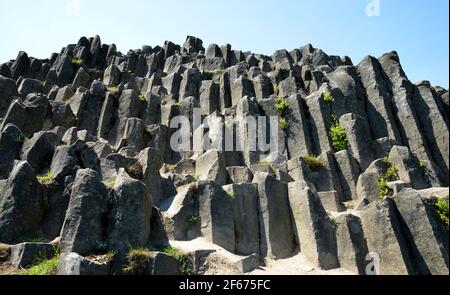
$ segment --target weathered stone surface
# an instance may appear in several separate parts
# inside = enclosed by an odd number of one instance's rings
[[[77,254],[72,252],[73,253],[63,253],[61,254],[57,270],[57,275],[110,275],[111,267],[111,262],[107,260],[105,261],[96,261],[85,258]]]
[[[51,167],[50,166],[56,146],[59,145],[60,140],[56,134],[52,132],[46,132],[42,131],[37,133],[29,140],[24,143],[21,154],[21,159],[26,161],[38,172],[45,168]]]
[[[216,183],[212,181],[200,181],[197,187],[199,215],[201,219],[201,232],[204,237],[211,242],[218,245],[231,252],[234,252],[235,248],[235,238],[233,210],[233,198],[228,194]]]
[[[44,215],[44,203],[42,187],[36,178],[34,170],[26,161],[17,163],[6,181],[0,183],[0,241],[4,243],[13,243],[29,236],[37,235]]]
[[[407,147],[394,146],[389,154],[389,158],[392,163],[398,170],[398,175],[401,181],[405,183],[410,183],[416,189],[424,189],[430,186],[427,182],[425,178],[425,174],[424,169],[419,167],[419,160],[412,154],[410,152]]]
[[[338,259],[341,267],[362,275],[366,274],[366,267],[367,263],[366,259],[368,252],[367,245],[361,223],[360,218],[354,214],[344,213],[335,217],[334,220],[336,228],[336,238]]]
[[[294,182],[289,184],[289,201],[292,214],[296,240],[299,245],[301,252],[312,262],[323,269],[330,269],[338,267],[339,263],[337,255],[337,244],[333,225],[321,203],[320,198],[309,188],[303,186],[301,182]]]
[[[0,76],[0,117],[4,117],[4,116],[7,111],[9,107],[9,106],[14,99],[13,97],[18,95],[18,90],[15,81],[6,77],[2,76]]]
[[[209,150],[204,154],[197,159],[196,164],[196,172],[200,180],[211,180],[216,182],[220,185],[225,185],[227,182],[228,174],[225,165],[225,161],[223,153],[216,150]]]
[[[2,163],[0,166],[0,178],[8,178],[10,173],[13,168],[14,164],[14,160],[19,158],[21,147],[25,139],[20,130],[14,125],[8,123],[0,134],[0,163]]]
[[[245,183],[247,184],[233,184],[224,187],[224,190],[234,199],[233,203],[234,207],[234,220],[236,244],[235,249],[236,253],[243,255],[259,254],[259,233],[258,204],[258,189],[256,184]]]
[[[194,191],[194,187],[181,190],[174,198],[172,203],[166,212],[164,212],[164,226],[169,238],[177,240],[187,240],[196,237],[200,232],[199,223],[200,221],[193,217],[197,216],[198,200]]]
[[[97,248],[99,243],[103,243],[105,239],[104,234],[104,220],[107,209],[107,202],[108,192],[101,180],[100,175],[95,171],[88,169],[78,171],[73,185],[69,205],[61,232],[61,252],[66,253],[74,252],[82,255],[89,254]]]
[[[148,241],[151,229],[152,201],[151,197],[145,185],[140,181],[132,179],[122,168],[117,177],[113,193],[111,215],[108,231],[108,244],[113,250],[122,251],[130,248],[136,248],[143,247]]]
[[[262,257],[270,256],[279,259],[287,258],[292,255],[295,249],[294,242],[294,231],[292,227],[289,210],[288,189],[286,184],[279,181],[267,173],[256,173],[252,182],[258,184],[259,205],[260,253]]]
[[[345,128],[350,149],[352,154],[355,158],[359,165],[361,170],[364,171],[367,169],[374,159],[372,149],[372,143],[370,135],[370,130],[368,125],[365,119],[356,116],[352,114],[344,114],[339,120],[340,124]]]
[[[448,275],[449,271],[448,261],[449,249],[448,230],[440,219],[436,212],[434,201],[430,200],[422,200],[420,194],[411,190],[406,190],[394,196],[394,202],[398,211],[402,226],[401,232],[404,236],[410,250],[411,260],[414,268],[415,274],[428,275]]]
[[[400,224],[395,212],[395,206],[392,200],[389,198],[382,202],[378,201],[371,204],[362,211],[361,216],[361,220],[367,242],[367,245],[371,260],[367,259],[368,263],[373,262],[373,267],[368,268],[372,274],[387,275],[402,275],[413,274],[412,265],[407,250],[406,244],[401,232]]]
[[[242,76],[235,80],[232,80],[231,85],[231,91],[232,105],[234,106],[238,104],[241,100],[242,98],[246,96],[250,97],[254,97],[255,95],[252,81]]]

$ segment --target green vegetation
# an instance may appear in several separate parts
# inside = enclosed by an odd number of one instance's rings
[[[426,168],[426,162],[422,160],[419,160],[419,167],[424,170],[426,170],[427,166]]]
[[[49,172],[45,174],[41,174],[36,176],[38,181],[43,185],[50,185],[54,183],[54,174],[50,172]]]
[[[120,89],[117,87],[107,87],[107,91],[114,95],[119,93]]]
[[[179,103],[175,103],[173,106],[178,109],[182,108],[181,107],[181,104]]]
[[[235,194],[234,190],[230,188],[231,189],[227,190],[227,193],[230,198],[234,199],[235,198]]]
[[[392,163],[389,158],[390,157],[386,157],[383,159],[383,163],[387,166],[387,170],[386,174],[388,182],[389,181],[395,181],[399,179],[398,174],[398,170]]]
[[[311,155],[303,158],[304,162],[308,165],[310,169],[314,171],[318,171],[324,168],[324,164],[318,157]]]
[[[379,195],[382,200],[383,200],[388,197],[392,195],[392,189],[390,189],[388,185],[388,181],[384,178],[380,178],[378,182],[379,190]]]
[[[279,121],[279,127],[283,130],[287,130],[289,126],[289,122],[286,120],[288,119],[282,118]]]
[[[182,275],[191,275],[192,271],[192,262],[191,258],[188,254],[181,251],[175,248],[171,247],[166,247],[163,252],[167,254],[168,255],[175,257],[179,264],[179,270]]]
[[[114,188],[116,184],[117,178],[114,177],[114,178],[109,179],[104,182],[105,186],[109,189],[113,189]]]
[[[29,137],[22,135],[18,136],[17,135],[16,142],[23,143],[27,142],[29,139]]]
[[[50,259],[46,259],[46,257],[45,253],[39,253],[36,258],[31,268],[24,270],[22,274],[27,275],[55,275],[57,270],[58,265],[60,256],[60,247],[59,245],[57,246],[53,246],[55,252],[55,256],[54,257]]]
[[[449,227],[449,205],[447,201],[443,198],[442,197],[438,197],[435,202],[436,212],[439,216],[443,223],[446,224],[447,228]]]
[[[102,252],[107,251],[108,247],[108,244],[106,242],[102,241],[96,241],[96,250],[100,252]]]
[[[201,216],[199,214],[195,214],[191,216],[190,216],[187,221],[188,223],[192,225],[201,223]]]
[[[282,97],[277,97],[279,103],[275,104],[275,108],[278,112],[281,117],[284,117],[286,114],[287,109],[288,111],[289,105],[286,99]]]
[[[345,128],[337,122],[337,120],[335,116],[333,116],[332,119],[333,123],[330,129],[329,134],[329,135],[331,139],[331,143],[333,147],[336,151],[340,151],[348,149],[348,141],[346,133]]]
[[[59,261],[59,254],[51,259],[45,260],[40,261],[40,262],[28,269],[23,272],[24,275],[55,275],[56,273]]]
[[[40,243],[44,242],[44,238],[40,237],[42,236],[35,235],[31,235],[29,236],[25,236],[19,239],[19,243]]]
[[[154,258],[155,254],[155,253],[147,249],[143,248],[139,248],[137,249],[131,249],[127,254],[127,262],[124,268],[125,273],[131,274],[134,275],[144,274],[145,271],[147,267],[147,264]]]
[[[139,99],[140,101],[145,102],[146,100],[145,95],[141,94],[139,97]]]
[[[329,103],[330,103],[330,104],[334,102],[334,98],[331,94],[330,92],[323,92],[322,94],[322,98],[324,102]]]
[[[79,65],[83,64],[84,61],[80,58],[78,57],[73,57],[72,60],[72,64]]]
[[[273,91],[276,96],[278,96],[280,92],[280,89],[278,84],[273,84]]]

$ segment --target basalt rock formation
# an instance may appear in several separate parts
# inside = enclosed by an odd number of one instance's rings
[[[0,264],[11,264],[16,267],[33,267],[37,255],[40,260],[57,259],[53,274],[195,274],[222,273],[214,264],[226,265],[236,273],[250,272],[266,262],[302,255],[315,267],[325,270],[342,269],[357,274],[449,274],[448,189],[449,165],[449,91],[425,81],[414,84],[408,80],[395,51],[376,58],[368,56],[355,66],[349,57],[332,56],[310,45],[289,51],[280,49],[271,56],[233,50],[231,45],[210,45],[205,49],[202,40],[189,36],[182,46],[167,41],[163,46],[146,46],[123,55],[114,45],[106,45],[97,37],[82,38],[46,59],[36,59],[21,51],[15,59],[0,65],[0,244]],[[252,128],[234,128],[245,119],[277,117],[265,125],[264,131],[275,130],[277,136],[267,132],[257,138],[257,144],[271,140],[271,150],[253,149]],[[180,130],[172,121],[182,115],[189,123],[194,121],[197,114],[201,122],[179,132],[182,139],[199,137],[208,142],[199,151],[194,148],[194,140],[188,141],[188,149],[174,150],[171,140]],[[225,147],[224,130],[238,130],[230,149]]]

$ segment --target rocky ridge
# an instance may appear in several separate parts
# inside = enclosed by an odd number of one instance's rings
[[[288,259],[300,254],[319,270],[337,270],[358,274],[448,274],[449,133],[448,128],[449,108],[448,91],[424,81],[414,84],[408,80],[395,51],[376,58],[368,56],[355,66],[349,57],[331,56],[309,44],[291,51],[278,50],[271,56],[233,50],[231,45],[210,45],[205,49],[201,39],[189,36],[182,46],[167,41],[163,46],[146,46],[123,55],[114,45],[106,45],[97,37],[82,38],[46,59],[36,59],[21,51],[16,59],[0,65],[0,262],[4,273],[28,271],[37,265],[54,260],[51,274],[201,274],[248,273],[275,260]],[[236,119],[248,117],[279,116],[277,152],[251,151],[245,128],[239,136],[243,150],[225,151],[217,136]],[[174,151],[169,142],[176,131],[169,123],[178,115],[193,119],[194,109],[199,109],[206,123],[190,133],[209,131],[205,136],[212,142],[205,151]]]

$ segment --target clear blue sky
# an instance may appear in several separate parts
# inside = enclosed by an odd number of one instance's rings
[[[51,52],[58,51],[67,44],[77,42],[80,36],[100,35],[104,43],[115,43],[123,53],[132,48],[140,48],[142,44],[156,45],[168,40],[182,44],[188,34],[202,38],[205,44],[214,43],[231,43],[234,48],[258,53],[271,54],[274,50],[283,48],[292,49],[310,43],[330,54],[349,55],[356,64],[366,55],[379,56],[394,49],[399,52],[404,69],[412,81],[429,80],[435,85],[449,86],[449,25],[449,0],[380,0],[380,16],[370,17],[366,16],[366,7],[372,0],[219,0],[130,0],[126,1],[112,0],[107,1],[95,0],[0,0],[0,25],[2,29],[0,41],[0,63],[15,58],[19,50],[25,50],[31,55],[40,58],[49,57]],[[71,16],[77,11],[66,6],[74,1],[80,2],[79,16]]]

